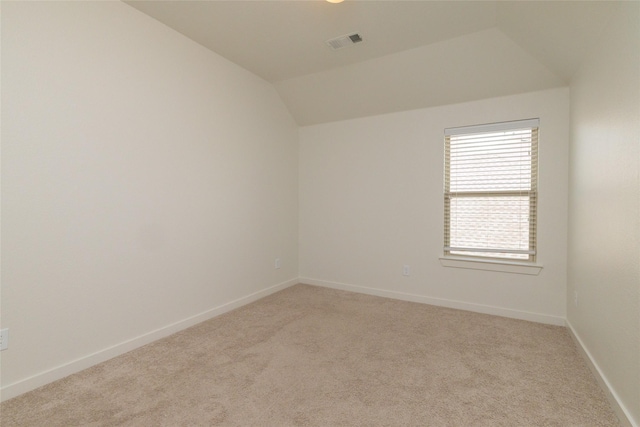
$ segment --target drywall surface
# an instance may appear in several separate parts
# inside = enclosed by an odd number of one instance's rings
[[[566,248],[569,115],[569,94],[568,87],[467,103],[304,127],[300,131],[300,275],[302,281],[396,297],[552,323],[564,323],[566,304]],[[539,276],[443,267],[438,259],[443,253],[443,152],[444,128],[540,117],[539,157],[540,161],[539,180],[538,263],[544,266]],[[402,276],[403,265],[410,265],[410,276]]]
[[[58,367],[99,360],[101,352],[112,354],[140,343],[142,338],[193,319],[294,280],[298,276],[297,194],[298,131],[295,123],[271,85],[121,2],[3,2],[2,7],[2,327],[11,329],[10,349],[2,352],[3,399],[39,383],[38,377],[53,379]],[[274,269],[275,258],[281,258],[281,269]]]
[[[277,82],[275,86],[299,124],[304,126],[340,120],[441,105],[566,86],[565,82],[499,30],[494,28],[389,55],[308,75]]]
[[[622,5],[618,14],[611,22],[601,41],[572,79],[571,86],[570,213],[568,275],[568,320],[628,414],[640,426],[640,168],[640,2],[629,2]],[[578,299],[574,301],[576,291]]]

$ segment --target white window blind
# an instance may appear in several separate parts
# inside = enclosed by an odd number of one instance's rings
[[[447,129],[445,131],[445,168],[444,186],[445,220],[444,255],[456,255],[534,261],[536,254],[537,173],[538,165],[538,119]]]

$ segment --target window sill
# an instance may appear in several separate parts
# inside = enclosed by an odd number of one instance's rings
[[[543,267],[542,265],[513,261],[491,260],[485,260],[473,258],[455,257],[440,257],[440,263],[445,267],[459,268],[500,272],[530,275],[538,275]]]

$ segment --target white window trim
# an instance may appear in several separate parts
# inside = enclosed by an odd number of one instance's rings
[[[544,265],[536,264],[526,261],[513,261],[493,259],[472,258],[468,257],[440,256],[439,259],[442,266],[447,267],[480,270],[530,275],[539,275]]]

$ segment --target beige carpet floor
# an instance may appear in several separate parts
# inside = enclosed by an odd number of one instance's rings
[[[18,426],[445,426],[616,426],[618,422],[596,381],[581,358],[565,328],[303,285],[298,285],[1,404],[1,427]]]

